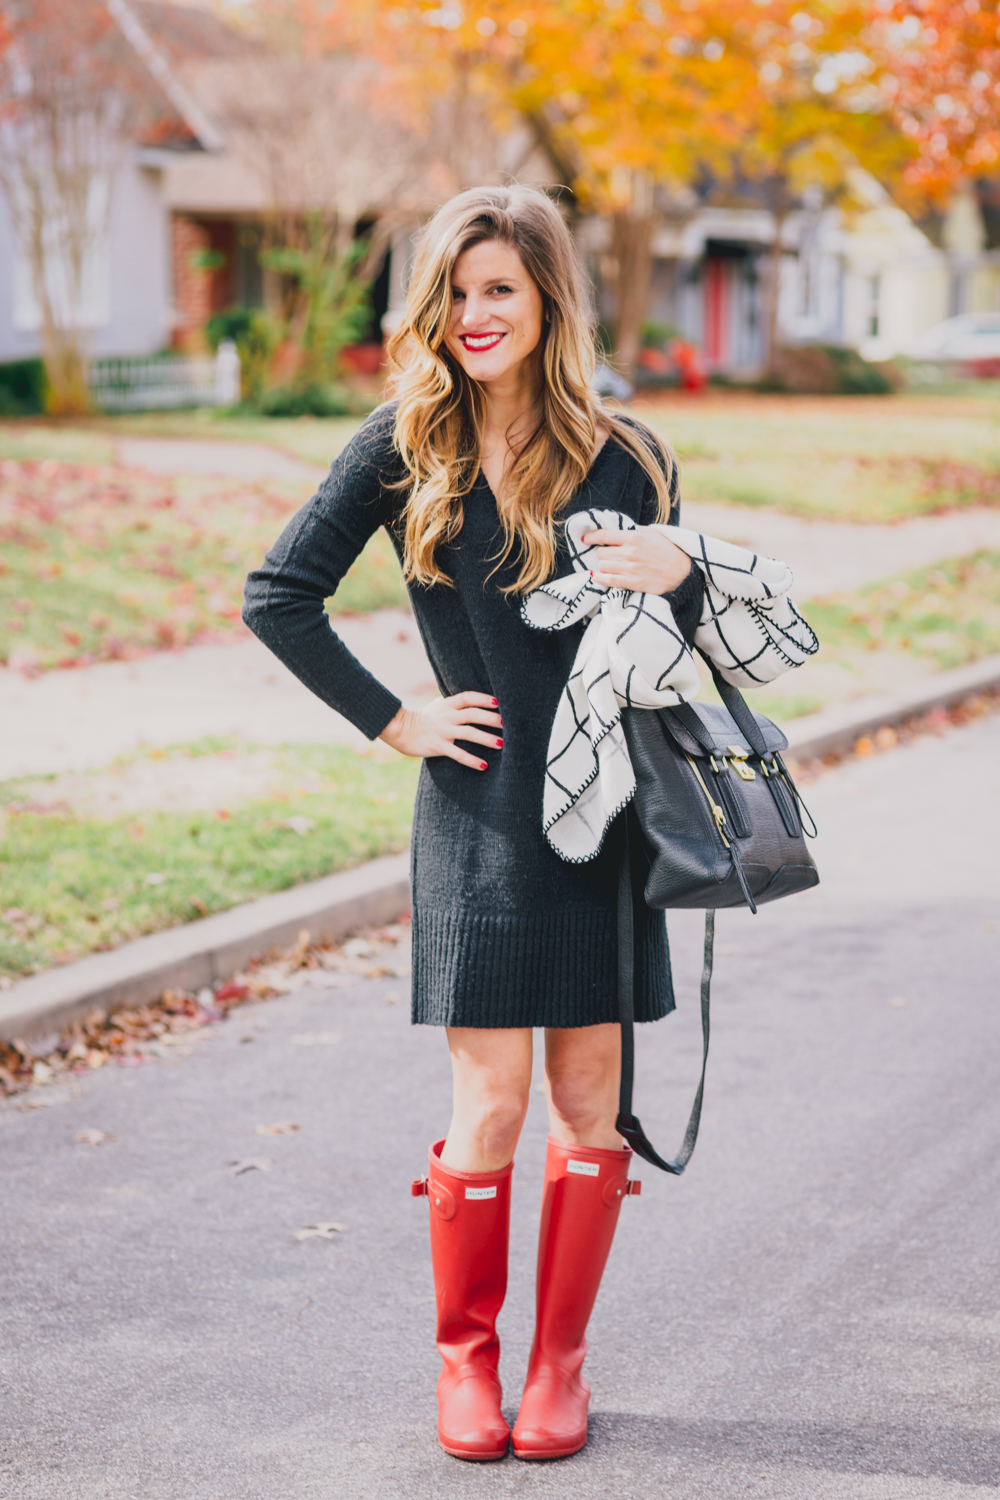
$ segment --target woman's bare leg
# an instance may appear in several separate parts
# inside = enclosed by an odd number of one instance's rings
[[[548,1029],[545,1034],[545,1079],[552,1135],[570,1144],[620,1150],[623,1141],[615,1128],[618,1112],[621,1052],[621,1033],[618,1024],[603,1024],[576,1028]]]
[[[500,1170],[512,1160],[528,1106],[532,1064],[532,1031],[527,1028],[484,1029],[448,1027],[447,1032],[453,1072],[453,1116],[441,1157],[442,1163],[459,1171],[488,1172]]]

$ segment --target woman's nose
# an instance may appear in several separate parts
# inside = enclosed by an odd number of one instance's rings
[[[467,293],[462,320],[464,327],[473,328],[485,321],[487,314],[484,301],[473,293]]]

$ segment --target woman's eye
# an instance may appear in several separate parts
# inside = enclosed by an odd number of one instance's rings
[[[453,289],[452,293],[452,297],[454,302],[464,300],[464,293],[457,290]]]
[[[505,295],[511,294],[512,288],[504,283],[494,288],[494,292],[498,294]]]

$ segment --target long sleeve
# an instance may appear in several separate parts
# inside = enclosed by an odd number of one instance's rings
[[[260,639],[311,691],[370,738],[375,740],[401,707],[400,700],[362,665],[333,630],[323,606],[378,527],[392,524],[400,502],[399,492],[386,487],[400,467],[392,446],[392,408],[383,407],[369,418],[335,462],[316,494],[292,519],[258,568],[249,574],[245,585],[243,620]]]

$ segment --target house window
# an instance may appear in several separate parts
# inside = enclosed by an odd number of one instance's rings
[[[802,248],[799,255],[798,304],[798,317],[806,319],[814,319],[819,316],[820,306],[820,289],[819,256],[811,238]]]
[[[236,239],[234,273],[236,300],[239,306],[251,308],[264,306],[263,271],[259,257],[263,242],[263,232],[260,226],[252,224],[243,224],[238,229]]]
[[[868,278],[868,304],[866,320],[867,337],[878,338],[880,329],[880,305],[881,279],[880,275],[875,275]]]
[[[967,268],[952,266],[949,272],[949,316],[957,316],[966,312],[968,304],[968,273]]]

